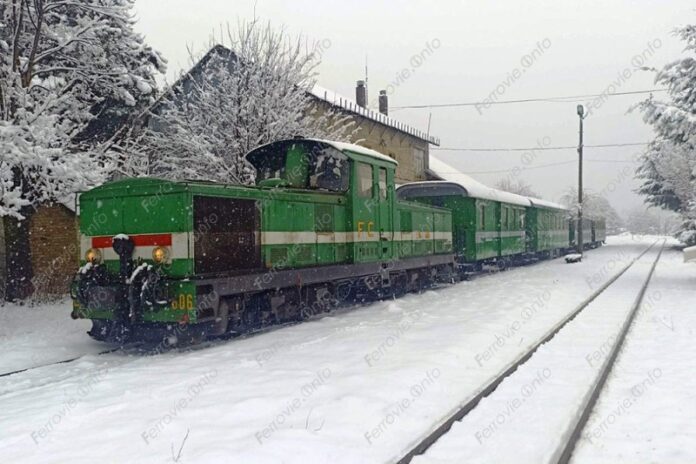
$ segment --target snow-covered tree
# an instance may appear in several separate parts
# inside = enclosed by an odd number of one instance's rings
[[[638,192],[646,196],[646,203],[679,213],[683,219],[681,239],[690,244],[696,243],[696,170],[696,90],[696,26],[687,26],[676,30],[677,35],[686,43],[685,52],[689,55],[665,66],[656,73],[655,82],[661,87],[667,88],[668,98],[662,101],[652,97],[638,105],[643,114],[644,121],[652,126],[656,133],[656,138],[650,145],[636,174],[643,182]]]
[[[26,283],[31,274],[28,258],[27,219],[38,204],[58,200],[102,181],[110,169],[109,162],[95,145],[100,141],[98,128],[93,127],[88,137],[83,136],[90,124],[102,117],[119,118],[154,100],[154,72],[164,70],[164,61],[133,31],[132,0],[0,0],[0,216],[4,216],[8,255],[9,283],[8,298],[20,297],[27,292]],[[23,286],[22,291],[12,285]]]
[[[193,69],[174,85],[165,97],[165,103],[151,115],[147,129],[138,142],[126,148],[130,163],[122,166],[126,175],[150,174],[172,179],[201,179],[235,183],[246,183],[253,179],[253,171],[244,163],[243,156],[257,146],[280,139],[299,135],[345,141],[352,133],[352,124],[346,116],[316,107],[308,92],[314,84],[318,58],[301,39],[290,39],[284,31],[274,30],[270,24],[262,25],[255,21],[240,24],[234,33],[228,29],[229,48],[216,44],[202,61],[192,59]]]
[[[626,228],[632,233],[641,234],[670,235],[675,233],[680,228],[680,218],[676,213],[658,208],[644,206],[635,208],[628,212],[626,222]]]
[[[532,188],[529,184],[525,182],[521,179],[514,181],[509,178],[505,178],[498,181],[495,185],[496,188],[505,191],[528,197],[539,198],[539,196]]]
[[[607,229],[616,230],[623,226],[623,220],[607,199],[601,195],[589,192],[583,189],[583,217],[589,218],[598,217],[606,218]],[[570,187],[559,201],[570,210],[572,217],[577,217],[577,208],[578,190],[574,187]]]

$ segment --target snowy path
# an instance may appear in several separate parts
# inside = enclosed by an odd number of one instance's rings
[[[8,462],[64,462],[79,456],[87,462],[99,459],[111,462],[171,462],[171,447],[179,448],[188,429],[190,433],[182,451],[182,462],[290,462],[385,462],[403,452],[411,442],[531,344],[653,240],[636,241],[623,237],[612,239],[609,246],[587,253],[583,263],[568,265],[560,259],[489,276],[394,301],[382,302],[198,351],[146,357],[84,359],[64,372],[43,367],[41,378],[21,374],[0,380],[0,431],[0,455]]]
[[[594,383],[604,360],[608,355],[640,289],[643,285],[659,250],[652,249],[593,302],[572,322],[558,333],[556,337],[539,349],[532,358],[502,383],[494,393],[481,401],[477,407],[429,449],[425,455],[414,458],[413,463],[488,463],[511,462],[532,464],[550,462],[551,455],[561,444],[562,432],[569,429],[584,397]]]
[[[620,355],[617,364],[583,433],[583,439],[576,448],[573,463],[578,464],[590,462],[610,463],[658,462],[667,464],[696,463],[696,341],[696,265],[682,263],[682,252],[670,250],[664,253],[646,295],[644,303],[627,338],[625,348]]]

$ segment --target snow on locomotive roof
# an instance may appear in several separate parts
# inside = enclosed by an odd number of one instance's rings
[[[394,164],[394,165],[398,165],[398,163],[395,159],[371,149],[359,145],[343,142],[339,142],[327,140],[310,138],[299,138],[295,139],[280,140],[263,145],[256,148],[251,151],[255,151],[263,147],[277,143],[293,141],[306,141],[322,143],[333,147],[342,152],[349,151],[362,155],[370,157]]]
[[[449,182],[457,184],[466,190],[469,196],[473,197],[502,202],[528,207],[532,204],[529,198],[523,196],[489,187],[462,173],[455,168],[430,155],[429,168],[439,177]],[[419,182],[418,184],[426,184],[429,182]]]
[[[351,151],[363,155],[371,157],[397,165],[399,163],[394,159],[377,151],[359,145],[342,142],[337,142],[324,140],[310,139],[322,142],[328,144],[341,151]]]

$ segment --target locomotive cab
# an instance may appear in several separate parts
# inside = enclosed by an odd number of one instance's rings
[[[294,139],[269,144],[254,150],[247,155],[246,159],[254,168],[256,172],[256,185],[260,187],[269,187],[273,188],[282,187],[309,190],[321,190],[331,192],[344,192],[348,190],[349,184],[349,159],[344,153],[330,145],[319,141],[300,139]]]

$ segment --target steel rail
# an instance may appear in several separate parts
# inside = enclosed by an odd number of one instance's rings
[[[61,364],[71,363],[78,360],[90,355],[98,356],[107,354],[112,353],[118,351],[122,351],[139,346],[139,344],[135,344],[133,345],[121,346],[101,351],[93,354],[89,353],[84,354],[71,358],[50,363],[43,364],[38,366],[34,366],[20,369],[0,374],[0,378],[5,377],[11,376],[16,374],[33,370]]]

